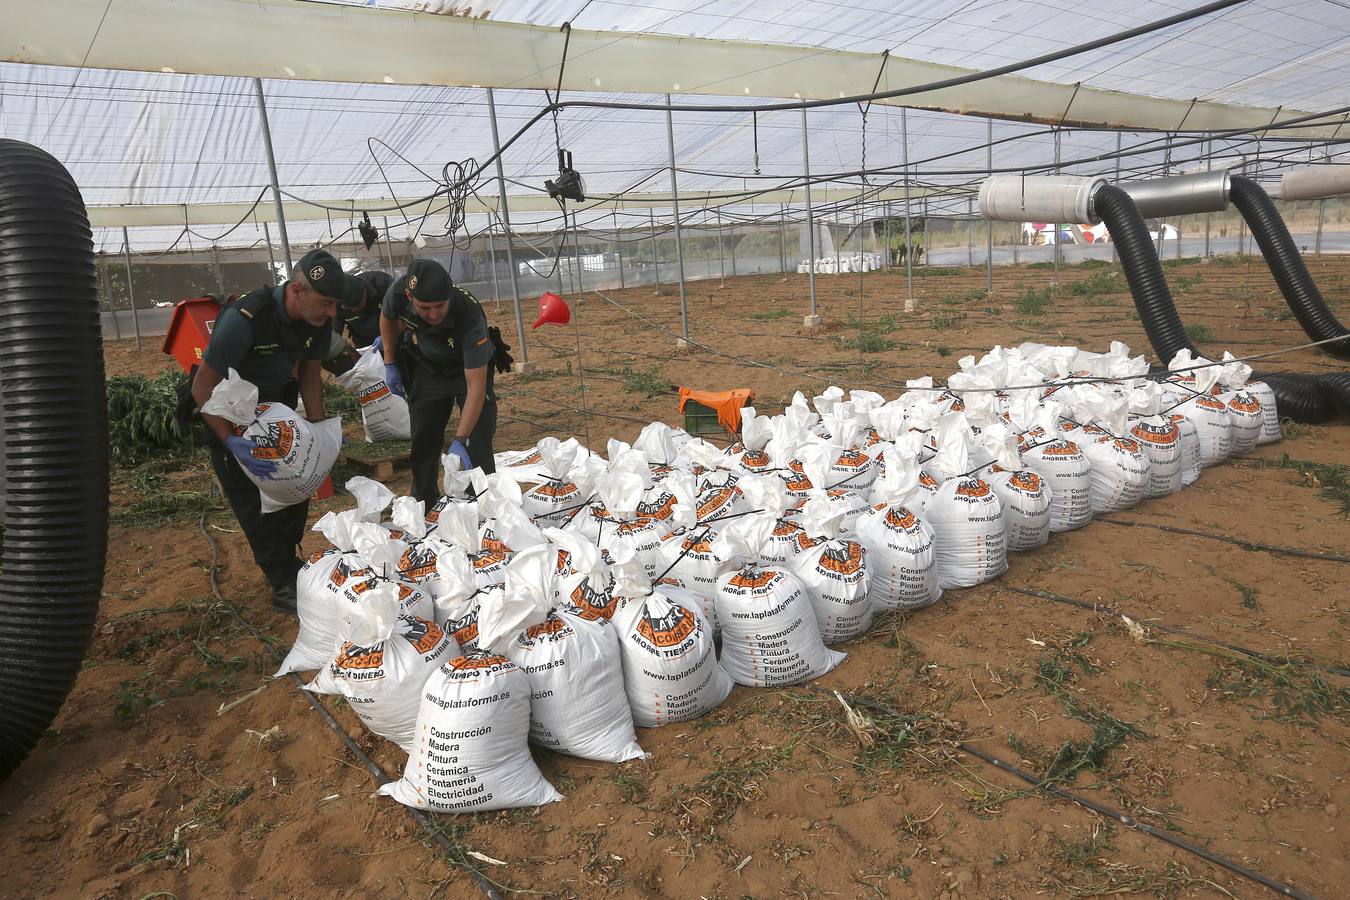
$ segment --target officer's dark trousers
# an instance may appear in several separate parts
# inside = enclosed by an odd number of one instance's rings
[[[467,392],[467,383],[462,373],[446,374],[431,369],[413,353],[401,354],[401,368],[407,380],[411,430],[411,464],[413,479],[413,496],[430,508],[443,494],[441,479],[441,457],[447,446],[446,427],[457,405],[462,411]],[[472,463],[488,474],[495,472],[493,442],[497,420],[497,410],[491,370],[489,370],[487,396],[479,420],[470,435],[468,450]]]
[[[302,539],[308,513],[308,500],[266,515],[260,511],[260,491],[244,472],[233,455],[220,444],[212,441],[208,444],[213,468],[229,503],[250,545],[256,562],[273,588],[289,584],[294,587],[296,575],[302,564],[297,555],[297,547]]]

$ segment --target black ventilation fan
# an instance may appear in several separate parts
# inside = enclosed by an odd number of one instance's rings
[[[572,158],[571,153],[560,148],[558,154],[559,175],[556,180],[546,180],[544,184],[549,196],[554,199],[571,200],[575,202],[584,202],[586,198],[583,178],[572,166]]]
[[[358,229],[367,250],[372,248],[379,238],[379,231],[372,225],[368,213],[363,213],[363,218],[362,222],[358,223]]]

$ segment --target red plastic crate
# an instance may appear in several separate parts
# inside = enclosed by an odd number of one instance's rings
[[[186,372],[200,363],[221,307],[218,301],[210,297],[199,297],[181,300],[174,306],[174,312],[163,342],[162,351],[174,357]]]

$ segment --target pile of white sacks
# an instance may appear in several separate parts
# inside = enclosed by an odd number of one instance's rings
[[[479,811],[547,803],[561,798],[536,767],[529,744],[586,759],[619,762],[643,756],[634,730],[702,717],[725,700],[734,683],[754,687],[784,686],[821,676],[845,659],[833,646],[865,634],[880,611],[922,609],[948,589],[977,585],[1005,571],[1009,551],[1028,551],[1103,514],[1178,490],[1210,466],[1280,436],[1273,395],[1239,362],[1207,366],[1181,355],[1164,381],[1148,380],[1146,361],[1116,343],[1107,354],[1033,345],[965,358],[943,388],[921,378],[891,402],[876,393],[831,388],[809,403],[800,393],[778,417],[744,409],[741,441],[725,449],[653,422],[631,446],[611,439],[604,458],[570,441],[546,438],[524,452],[499,454],[495,476],[446,468],[444,497],[431,509],[365,478],[348,482],[357,508],[324,516],[316,525],[333,546],[311,558],[298,578],[300,632],[281,672],[318,670],[309,690],[342,695],[371,730],[409,753],[403,778],[380,789],[404,804],[442,811]]]

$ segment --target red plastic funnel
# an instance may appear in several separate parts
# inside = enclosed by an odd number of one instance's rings
[[[543,324],[566,325],[570,320],[570,309],[564,300],[558,295],[551,292],[545,292],[540,298],[540,314],[533,326],[535,330]]]

